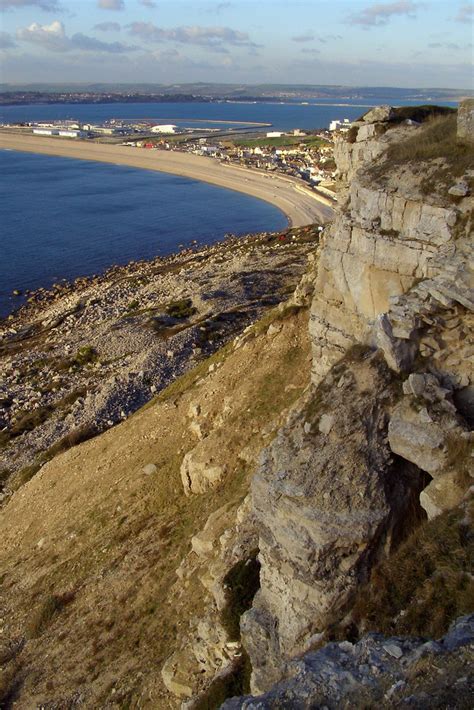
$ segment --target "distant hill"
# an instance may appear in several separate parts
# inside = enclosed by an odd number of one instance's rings
[[[107,96],[110,101],[119,95],[121,99],[135,100],[139,97],[173,97],[181,96],[183,100],[192,100],[197,98],[218,99],[241,99],[248,98],[264,100],[275,99],[321,98],[346,99],[379,99],[386,97],[391,99],[424,101],[429,100],[456,100],[461,97],[473,96],[474,92],[467,90],[440,88],[419,89],[392,87],[352,87],[336,85],[274,84],[257,84],[253,85],[208,83],[164,84],[137,83],[129,84],[116,84],[100,83],[88,84],[74,83],[52,84],[47,83],[27,84],[5,84],[0,84],[0,94],[35,94],[48,95],[69,94],[89,94]]]

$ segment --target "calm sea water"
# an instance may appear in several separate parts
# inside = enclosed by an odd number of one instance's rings
[[[60,278],[71,279],[80,275],[91,275],[102,271],[112,264],[124,264],[131,260],[150,258],[171,253],[195,239],[200,243],[213,243],[229,232],[237,234],[281,229],[287,225],[286,217],[276,208],[260,200],[183,177],[115,165],[0,150],[0,315],[4,316],[20,303],[20,299],[11,297],[13,289],[32,289],[49,286]]]
[[[278,130],[327,128],[331,120],[347,118],[353,121],[374,105],[390,103],[394,105],[415,105],[421,101],[400,101],[397,97],[392,101],[386,96],[367,101],[363,100],[349,100],[345,102],[337,103],[320,100],[305,105],[296,102],[281,104],[267,103],[205,103],[119,104],[41,105],[7,106],[0,107],[0,122],[41,121],[70,118],[83,122],[99,123],[113,118],[120,119],[148,119],[184,126],[204,127],[209,124],[215,128],[224,128],[225,125],[215,126],[208,121],[270,123]],[[456,103],[445,103],[456,107]]]

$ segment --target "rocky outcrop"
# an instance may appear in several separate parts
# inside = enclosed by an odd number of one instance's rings
[[[374,561],[389,551],[399,520],[407,515],[422,486],[418,469],[393,458],[386,437],[389,412],[397,396],[390,372],[379,355],[368,355],[368,359],[348,358],[333,369],[317,388],[310,390],[265,452],[252,484],[252,503],[259,533],[260,587],[251,610],[241,620],[242,640],[253,664],[252,692],[262,692],[280,677],[288,659],[304,651],[346,610],[357,587],[365,580]]]
[[[474,99],[466,99],[460,103],[458,111],[458,128],[457,135],[462,140],[470,143],[474,143]]]
[[[417,708],[438,707],[468,708],[472,700],[473,682],[469,672],[474,636],[474,615],[459,618],[441,640],[435,641],[398,637],[385,638],[377,634],[370,634],[355,644],[347,642],[329,644],[319,651],[308,653],[303,658],[292,661],[288,666],[286,679],[257,699],[249,696],[230,699],[221,706],[222,710],[306,710],[322,707],[331,709],[362,707],[393,708],[402,705]]]
[[[442,388],[437,378],[431,374],[416,373],[410,375],[404,384],[405,397],[395,408],[391,417],[388,430],[388,439],[392,451],[410,461],[429,474],[433,480],[420,494],[420,502],[430,519],[443,511],[457,506],[462,500],[469,485],[470,475],[473,475],[473,451],[474,435],[469,431],[465,420],[459,416],[452,400],[453,388]]]
[[[433,316],[451,315],[452,310],[460,307],[472,312],[474,301],[472,290],[472,213],[474,202],[467,189],[453,201],[420,191],[422,176],[407,165],[383,167],[384,154],[388,148],[416,134],[422,128],[412,125],[389,127],[390,113],[387,108],[380,111],[369,112],[363,121],[353,124],[348,136],[336,140],[335,153],[341,184],[341,207],[332,225],[326,229],[319,251],[311,313],[310,332],[313,340],[314,380],[318,381],[352,344],[357,342],[380,346],[394,336],[413,343],[399,342],[393,348],[391,365],[398,369],[409,369],[417,352],[413,340],[419,329],[433,324]],[[403,314],[404,310],[411,311],[413,323]],[[434,166],[427,164],[425,173],[430,176]],[[375,163],[380,165],[375,173],[371,168]],[[389,321],[379,318],[387,312]],[[453,177],[452,185],[460,182]]]
[[[262,693],[283,675],[292,659],[322,639],[327,628],[347,614],[356,588],[366,579],[374,563],[390,553],[392,541],[410,532],[410,515],[433,517],[461,502],[470,484],[474,374],[472,328],[474,315],[472,231],[473,200],[469,189],[440,197],[439,189],[423,195],[420,173],[405,163],[383,170],[386,149],[422,129],[417,124],[389,126],[393,114],[385,106],[356,123],[335,145],[341,185],[341,206],[333,224],[325,231],[315,258],[301,288],[307,298],[311,298],[310,333],[313,351],[313,384],[263,456],[252,484],[252,504],[259,532],[260,587],[251,609],[241,619],[242,641],[252,660],[252,692]],[[436,175],[435,166],[426,165],[426,175]]]

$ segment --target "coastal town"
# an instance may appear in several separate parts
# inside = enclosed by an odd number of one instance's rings
[[[0,126],[0,131],[13,131],[43,137],[127,146],[134,149],[157,150],[192,154],[211,158],[224,164],[248,168],[259,171],[284,175],[297,180],[330,199],[335,199],[334,185],[336,170],[333,154],[334,136],[349,129],[351,125],[348,119],[331,121],[327,129],[278,131],[265,123],[266,131],[261,131],[262,127],[251,124],[223,129],[213,127],[197,128],[181,127],[174,124],[155,124],[145,121],[132,122],[113,120],[101,124],[83,123],[72,120],[67,120]]]

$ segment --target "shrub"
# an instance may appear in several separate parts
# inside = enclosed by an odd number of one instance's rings
[[[173,301],[166,306],[166,313],[171,317],[179,319],[183,319],[188,318],[195,314],[197,310],[192,304],[192,299],[188,298]]]
[[[34,410],[30,411],[19,411],[17,419],[10,429],[10,433],[11,437],[16,437],[28,431],[31,431],[38,426],[46,421],[50,417],[53,410],[52,406],[41,406]]]
[[[79,367],[89,363],[95,362],[98,358],[98,354],[96,350],[93,346],[87,345],[81,347],[77,352],[73,360],[73,364],[77,365]]]

